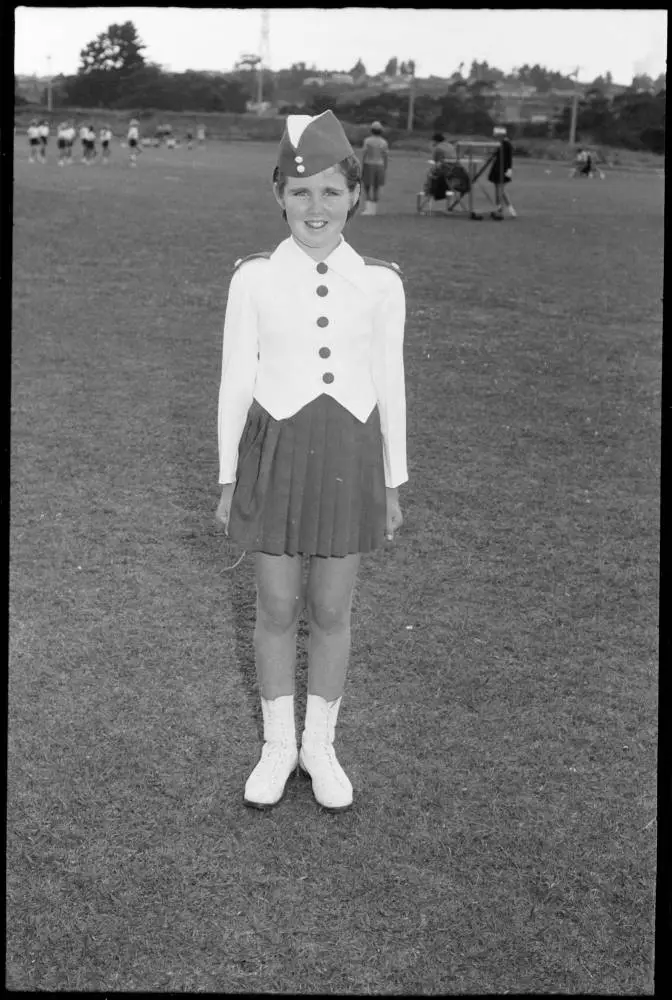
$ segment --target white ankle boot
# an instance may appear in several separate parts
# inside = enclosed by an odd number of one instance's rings
[[[377,213],[377,202],[371,202],[371,209],[369,214],[374,215],[378,214]]]
[[[305,724],[299,756],[299,767],[311,777],[314,797],[321,806],[332,811],[339,811],[349,808],[353,801],[353,791],[351,783],[336,758],[333,746],[335,727],[341,700],[340,696],[336,701],[328,702],[320,696],[308,694]]]
[[[365,200],[363,209],[362,210],[360,214],[363,215],[370,215],[371,213],[370,207],[371,203],[367,200]]]
[[[273,807],[282,799],[288,778],[296,768],[298,759],[296,740],[294,713],[294,695],[288,695],[271,700],[261,699],[264,728],[264,742],[260,760],[250,775],[245,785],[244,800],[245,804],[254,808],[265,809]]]

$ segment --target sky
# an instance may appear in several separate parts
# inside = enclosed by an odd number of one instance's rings
[[[579,81],[588,82],[610,70],[615,83],[629,84],[634,73],[646,72],[654,78],[666,70],[667,10],[555,9],[515,9],[304,8],[287,8],[269,9],[269,65],[274,71],[302,61],[319,69],[347,71],[361,58],[370,74],[382,71],[388,59],[396,55],[400,62],[414,58],[418,76],[449,76],[463,61],[467,71],[473,59],[484,60],[506,72],[526,63],[568,73],[579,67]],[[111,24],[132,20],[146,46],[144,58],[174,72],[193,70],[229,70],[243,53],[259,51],[262,17],[258,8],[34,7],[15,8],[15,73],[20,75],[75,74],[78,68],[80,50]]]

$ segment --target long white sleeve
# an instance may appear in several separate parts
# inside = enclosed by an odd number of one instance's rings
[[[406,309],[403,282],[397,275],[387,272],[385,276],[387,288],[376,315],[376,348],[373,366],[373,376],[377,394],[384,450],[385,481],[387,487],[395,487],[408,481],[406,439],[406,403],[403,346]]]
[[[248,411],[254,397],[259,351],[259,342],[257,310],[251,293],[252,281],[258,277],[258,264],[251,262],[241,266],[233,275],[230,285],[224,324],[222,364],[218,416],[219,474],[220,485],[235,482],[238,457],[238,450]]]

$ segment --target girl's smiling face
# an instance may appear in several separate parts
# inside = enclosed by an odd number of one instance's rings
[[[359,183],[352,191],[348,190],[347,181],[338,165],[304,178],[286,177],[282,193],[276,183],[273,188],[276,199],[286,213],[287,221],[294,238],[311,257],[319,260],[325,258],[339,244],[348,213],[355,205],[359,196]]]

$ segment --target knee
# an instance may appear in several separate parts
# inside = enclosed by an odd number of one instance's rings
[[[347,631],[350,623],[350,609],[349,605],[345,608],[314,600],[308,600],[308,614],[310,625],[325,633],[330,634]]]
[[[265,631],[277,634],[283,634],[295,629],[301,610],[301,600],[299,594],[292,597],[283,597],[264,595],[259,594],[257,600],[257,622]]]

